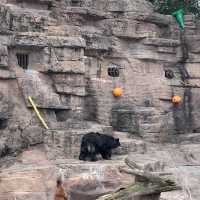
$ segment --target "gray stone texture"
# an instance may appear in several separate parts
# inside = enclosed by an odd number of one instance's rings
[[[34,3],[30,1],[3,1],[0,5],[1,32],[0,37],[0,62],[2,86],[2,94],[15,96],[9,99],[16,109],[11,118],[9,125],[3,132],[11,132],[9,126],[15,126],[16,120],[20,124],[24,123],[42,127],[40,123],[27,100],[28,96],[32,96],[51,129],[61,129],[69,127],[72,120],[77,121],[77,127],[85,126],[83,120],[96,122],[102,125],[111,126],[117,131],[130,132],[154,140],[168,132],[172,134],[199,131],[199,108],[197,99],[199,95],[198,56],[199,51],[198,43],[199,39],[198,34],[199,26],[190,15],[185,15],[186,27],[185,32],[181,31],[172,16],[164,16],[154,12],[151,4],[144,1],[131,1],[127,0],[119,1],[90,0],[86,1],[38,1]],[[15,54],[28,54],[28,65],[26,71],[19,66],[19,61]],[[107,75],[108,66],[117,64],[121,76],[114,78]],[[176,107],[169,101],[173,95],[180,95],[183,99],[182,103]],[[113,96],[112,91],[115,87],[122,87],[122,96],[117,98]],[[168,80],[164,75],[166,69],[171,69],[177,77]],[[13,95],[9,91],[13,84],[16,91]]]
[[[189,15],[185,16],[186,29],[181,31],[173,16],[165,16],[154,12],[151,4],[143,0],[58,0],[39,0],[35,1],[15,0],[2,0],[0,6],[0,156],[16,155],[25,149],[43,143],[49,160],[71,158],[77,158],[79,153],[81,137],[88,132],[95,131],[120,137],[121,146],[113,154],[123,155],[131,152],[146,153],[146,146],[144,142],[134,137],[138,136],[152,142],[170,141],[175,142],[184,140],[185,133],[198,133],[200,129],[200,113],[199,96],[200,80],[199,60],[200,24]],[[49,130],[45,130],[32,108],[28,100],[29,95],[33,98],[42,116],[49,126]],[[42,200],[50,199],[44,195],[46,186],[42,184],[38,194],[23,196],[18,193],[16,199],[38,199],[39,193]],[[108,76],[108,66],[118,66],[120,74],[118,78]],[[173,105],[170,98],[174,95],[182,96],[182,102],[178,105]],[[114,97],[112,93],[115,87],[122,87],[122,97]],[[167,79],[164,72],[169,69],[174,72],[175,78]],[[71,169],[77,164],[77,173],[86,170],[76,163],[72,165],[62,165]],[[15,198],[9,192],[7,197],[3,195],[2,199]],[[193,141],[200,139],[194,136],[187,139]],[[124,134],[131,133],[130,137],[121,137]],[[17,186],[12,186],[13,191],[18,190]],[[27,67],[24,59],[28,55]],[[179,138],[179,134],[183,134],[183,138]],[[86,171],[91,167],[87,165]],[[16,56],[21,54],[21,58]],[[116,135],[114,131],[119,131]]]

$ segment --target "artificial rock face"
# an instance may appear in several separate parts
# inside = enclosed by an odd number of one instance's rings
[[[199,108],[197,100],[199,95],[198,82],[198,39],[197,35],[199,28],[198,24],[194,24],[190,16],[186,16],[186,31],[182,33],[172,16],[164,16],[153,12],[151,4],[143,0],[132,1],[128,0],[119,1],[115,0],[89,0],[85,1],[79,0],[60,1],[50,0],[27,1],[23,0],[5,0],[0,2],[0,88],[1,92],[0,105],[0,126],[1,130],[0,139],[5,142],[12,151],[43,142],[45,137],[43,131],[38,131],[35,127],[39,126],[43,128],[27,100],[28,96],[32,96],[47,123],[51,129],[83,128],[88,127],[85,122],[92,121],[109,126],[113,126],[114,130],[126,131],[143,135],[148,137],[148,133],[153,133],[156,137],[161,132],[171,132],[198,131]],[[170,101],[172,95],[180,95],[184,99],[180,105],[174,106]],[[109,76],[108,69],[111,65],[119,69],[119,76],[115,77]],[[121,87],[124,94],[120,97],[113,97],[112,92],[115,87]],[[165,76],[165,70],[171,69],[176,76],[170,80]],[[190,85],[184,85],[186,78]],[[31,139],[27,139],[27,133]],[[30,127],[30,132],[26,127]]]
[[[113,191],[125,182],[129,183],[134,180],[128,175],[120,174],[119,167],[124,165],[124,161],[118,160],[113,155],[113,160],[109,161],[101,160],[94,163],[83,162],[73,158],[78,158],[82,136],[90,132],[98,132],[112,135],[112,130],[138,134],[154,141],[159,137],[164,140],[178,133],[199,131],[200,108],[199,101],[199,81],[200,77],[199,62],[199,24],[195,22],[191,16],[185,16],[186,31],[181,31],[173,16],[165,16],[154,12],[151,4],[144,0],[34,0],[1,0],[0,5],[0,155],[0,165],[5,167],[1,175],[2,183],[0,189],[5,196],[0,195],[0,199],[52,199],[56,185],[55,166],[65,169],[65,175],[67,179],[67,185],[71,185],[68,193],[80,199],[79,193],[88,200],[88,190],[91,191],[91,199],[97,188],[101,189],[99,195],[106,192],[104,188]],[[129,152],[142,152],[142,158],[146,148],[144,141],[132,140],[130,144],[128,139],[120,140],[121,147],[117,148],[115,153],[121,154]],[[36,145],[37,151],[40,146],[44,147],[48,158],[40,152],[28,151],[19,163],[8,168],[4,159],[10,159],[9,155]],[[32,108],[28,100],[29,95],[33,99],[50,130],[45,130]],[[82,180],[89,181],[85,175],[80,179],[80,172],[84,172],[88,175],[96,174],[97,178],[87,188],[86,184],[82,187]],[[183,97],[180,104],[173,105],[170,98],[175,95]],[[112,92],[115,87],[122,88],[122,96],[114,97]],[[109,68],[113,68],[117,71],[117,76],[110,76]],[[166,70],[172,70],[173,78],[166,77]],[[20,176],[23,187],[19,188],[13,181],[19,182]],[[60,163],[52,166],[49,160]],[[73,189],[82,188],[75,193]]]

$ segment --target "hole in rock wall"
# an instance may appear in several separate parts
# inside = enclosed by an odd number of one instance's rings
[[[112,77],[119,77],[120,75],[120,70],[124,68],[124,67],[121,66],[117,64],[111,63],[108,65],[107,71],[108,75]]]
[[[9,66],[14,67],[19,67],[25,69],[30,69],[38,71],[43,71],[43,70],[45,66],[45,62],[44,53],[42,48],[27,48],[23,47],[25,48],[9,48]]]
[[[28,69],[29,59],[29,55],[27,54],[23,54],[17,53],[16,55],[17,57],[18,65],[24,69]]]
[[[70,118],[70,111],[68,110],[57,110],[55,111],[56,119],[58,122],[61,122],[65,121]]]
[[[119,77],[119,69],[115,67],[110,67],[106,70],[108,71],[108,75],[112,77]]]
[[[6,145],[2,148],[4,149],[1,149],[0,156],[0,158],[4,157],[11,153],[11,149]]]
[[[152,103],[153,102],[149,99],[145,99],[144,101],[144,105],[145,107],[149,107],[153,106]]]
[[[168,69],[169,70],[165,70],[165,77],[169,79],[173,79],[174,77],[174,72],[172,70]]]
[[[0,130],[2,130],[6,128],[7,126],[7,124],[8,120],[6,119],[0,119]]]
[[[76,7],[77,6],[81,6],[82,2],[81,0],[71,0],[71,6],[75,6]]]

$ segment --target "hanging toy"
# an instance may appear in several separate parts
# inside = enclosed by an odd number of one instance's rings
[[[174,72],[172,70],[168,69],[169,70],[165,70],[165,77],[169,79],[173,79],[174,77]]]
[[[119,73],[120,75],[119,71],[119,67],[115,65],[110,65],[108,68],[108,75],[112,77],[119,77]]]
[[[171,98],[173,99],[171,99],[173,104],[178,104],[182,101],[182,97],[177,95],[176,95]]]
[[[120,87],[116,87],[115,89],[114,87],[113,94],[115,97],[120,97],[122,94],[122,89]]]
[[[184,10],[182,9],[180,9],[172,13],[172,16],[174,16],[179,24],[179,25],[183,30],[185,27],[185,25],[183,17],[184,15]]]

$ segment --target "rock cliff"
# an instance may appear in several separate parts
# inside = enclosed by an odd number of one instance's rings
[[[0,4],[0,156],[15,155],[33,146],[43,145],[43,151],[49,160],[60,159],[76,159],[79,152],[81,137],[90,130],[122,137],[122,145],[115,154],[126,154],[130,152],[138,152],[142,153],[146,152],[144,140],[129,139],[138,135],[147,141],[156,142],[165,141],[176,142],[182,139],[178,134],[198,133],[200,129],[200,106],[198,102],[200,94],[199,45],[200,40],[199,35],[200,28],[199,22],[189,15],[185,16],[186,29],[181,30],[172,16],[165,16],[154,12],[151,4],[144,0],[35,0],[3,0]],[[45,130],[32,108],[28,100],[29,95],[33,98],[42,116],[49,126],[49,130]],[[114,97],[112,92],[115,87],[122,87],[122,97]],[[181,96],[182,100],[180,104],[173,105],[170,98],[175,95]],[[113,69],[118,70],[119,76],[115,77],[109,76],[108,72]],[[45,189],[40,190],[45,199],[49,199]],[[165,73],[170,70],[174,78],[167,78]],[[80,167],[78,161],[72,161],[72,166],[76,165]],[[65,167],[70,168],[69,164],[64,163]],[[19,196],[20,192],[12,188]],[[122,165],[117,160],[116,166]],[[122,136],[131,133],[130,137]],[[40,187],[49,188],[45,184]],[[90,165],[84,167],[90,170]],[[58,167],[62,167],[62,160]],[[190,135],[188,140],[194,137]],[[10,195],[9,191],[3,191]],[[55,180],[54,174],[51,179]],[[18,200],[24,197],[17,197]],[[198,136],[193,139],[198,140]]]

